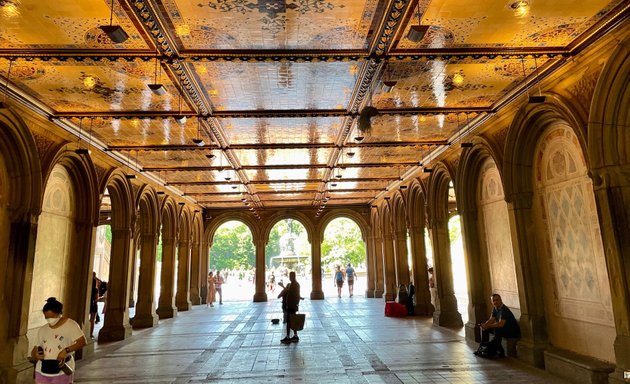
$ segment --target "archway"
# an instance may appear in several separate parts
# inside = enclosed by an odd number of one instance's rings
[[[237,220],[229,220],[220,225],[215,231],[212,237],[212,242],[209,246],[209,259],[208,263],[209,269],[216,275],[219,271],[225,282],[222,287],[223,301],[249,301],[254,296],[255,288],[256,248],[253,239],[253,235],[247,224]],[[217,303],[219,299],[217,295],[216,299]]]
[[[354,220],[344,217],[340,217],[332,220],[326,225],[321,246],[321,267],[323,271],[322,276],[322,289],[326,297],[335,297],[337,290],[335,287],[333,277],[337,265],[346,270],[349,263],[357,275],[353,280],[353,294],[357,296],[363,296],[367,289],[367,260],[366,245],[360,227]],[[344,287],[345,293],[349,289]],[[346,278],[346,287],[349,281]]]
[[[306,295],[312,285],[312,256],[308,233],[306,227],[299,220],[292,218],[287,218],[276,222],[270,230],[268,240],[265,249],[265,261],[266,269],[265,280],[267,284],[267,294],[273,298],[277,296],[277,283],[281,281],[288,282],[288,273],[295,270],[298,279],[302,288],[302,296],[307,297]]]

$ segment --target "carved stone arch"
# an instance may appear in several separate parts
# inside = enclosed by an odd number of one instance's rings
[[[391,235],[393,231],[393,224],[391,216],[392,214],[392,208],[390,203],[386,201],[380,208],[380,227],[383,235]]]
[[[501,155],[493,145],[488,141],[481,137],[475,137],[472,141],[474,147],[464,149],[461,156],[455,182],[455,189],[457,198],[458,210],[462,211],[476,208],[477,204],[477,185],[482,167],[489,158],[496,164],[503,186],[503,177],[501,165]]]
[[[101,202],[107,188],[112,203],[111,228],[128,228],[132,222],[132,218],[135,213],[132,203],[133,200],[131,187],[123,172],[120,169],[112,168],[106,174],[101,181],[99,188],[99,197],[98,201]]]
[[[44,183],[42,179],[42,170],[35,141],[23,120],[9,109],[0,109],[0,152],[8,174],[9,193],[9,213],[12,220],[26,220],[27,216],[38,215],[41,211]]]
[[[163,238],[167,238],[176,239],[178,234],[178,220],[179,216],[177,212],[177,204],[174,199],[170,197],[166,197],[162,203],[161,214],[162,232]]]
[[[575,112],[571,110],[568,103],[558,96],[547,97],[548,102],[533,106],[525,105],[517,113],[509,128],[504,151],[505,157],[502,166],[502,173],[506,198],[508,202],[512,201],[517,194],[530,194],[532,190],[532,178],[534,155],[540,137],[549,126],[560,123],[571,128],[578,139],[579,145],[586,155],[587,144],[586,139],[586,123]],[[585,155],[588,168],[588,159]]]
[[[180,241],[184,240],[190,242],[192,238],[191,227],[192,223],[191,222],[191,214],[189,208],[183,206],[180,212],[178,221],[179,225],[179,239]]]
[[[75,145],[63,145],[56,148],[46,160],[43,167],[44,172],[44,186],[46,186],[53,169],[58,165],[63,166],[68,172],[76,189],[77,196],[81,196],[81,199],[77,199],[76,206],[77,212],[76,217],[78,223],[94,225],[98,224],[100,206],[98,177],[93,163],[90,157],[78,154],[71,148]]]
[[[241,222],[247,226],[251,232],[253,241],[256,242],[259,236],[260,232],[258,227],[249,214],[244,212],[225,212],[214,216],[210,224],[206,226],[204,237],[210,246],[213,242],[215,233],[219,227],[229,221],[237,221]]]
[[[424,184],[417,179],[413,179],[409,186],[408,193],[407,215],[410,227],[424,227],[426,223],[426,190]]]
[[[434,168],[429,181],[428,206],[428,212],[431,220],[441,220],[448,221],[449,217],[448,208],[448,196],[449,182],[455,182],[454,176],[454,172],[450,165],[440,161]]]
[[[159,198],[155,189],[148,185],[142,185],[138,191],[135,205],[135,209],[139,212],[138,222],[141,227],[143,232],[148,233],[158,233],[161,224],[160,203]]]
[[[373,209],[371,209],[371,230],[372,234],[376,237],[380,237],[381,228],[380,215],[378,207]]]
[[[353,210],[349,209],[338,209],[340,210],[328,211],[323,216],[321,220],[318,224],[319,233],[320,233],[322,237],[326,227],[336,218],[348,218],[352,220],[357,224],[361,231],[363,241],[367,241],[368,236],[370,232],[370,224],[366,221],[364,216]]]
[[[393,195],[392,210],[393,217],[392,224],[395,231],[406,231],[409,226],[409,223],[407,215],[407,203],[404,198],[403,194],[399,190]]]
[[[307,232],[307,238],[310,244],[314,241],[313,235],[315,232],[315,228],[309,216],[305,214],[300,212],[288,211],[280,211],[270,216],[266,224],[263,228],[261,233],[266,242],[268,241],[271,231],[276,224],[281,221],[285,219],[292,219],[296,220],[302,224],[305,228]]]
[[[595,169],[612,166],[626,165],[630,164],[630,132],[627,128],[630,124],[630,114],[628,106],[630,105],[630,39],[626,39],[617,49],[608,60],[597,83],[592,100],[588,131],[588,144],[590,168]],[[618,175],[623,178],[627,178],[627,175]]]

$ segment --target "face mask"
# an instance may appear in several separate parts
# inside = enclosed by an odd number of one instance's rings
[[[46,320],[51,327],[57,324],[61,317],[56,317],[58,318],[46,318]]]

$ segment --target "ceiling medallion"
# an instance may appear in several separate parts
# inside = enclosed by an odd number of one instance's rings
[[[530,5],[528,1],[524,0],[520,0],[511,4],[510,7],[513,10],[515,17],[521,18],[527,16],[529,13],[530,9]]]

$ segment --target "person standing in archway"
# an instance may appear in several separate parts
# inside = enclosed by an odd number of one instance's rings
[[[215,290],[219,297],[219,304],[222,305],[222,286],[225,280],[224,279],[219,270],[217,270],[217,272],[215,282]]]
[[[334,276],[335,282],[335,284],[337,288],[338,293],[338,297],[341,298],[341,293],[344,281],[344,275],[342,271],[341,270],[341,266],[338,265]]]
[[[214,276],[212,271],[211,270],[208,274],[207,281],[207,297],[206,302],[207,306],[211,307],[215,306],[213,304],[215,300],[216,291],[215,282],[216,280]]]
[[[354,282],[356,277],[356,273],[354,269],[350,263],[347,264],[346,272],[346,276],[348,285],[349,293],[349,297],[353,297],[353,290]]]

